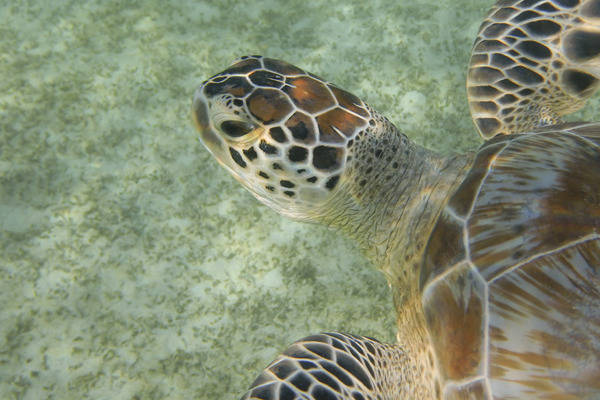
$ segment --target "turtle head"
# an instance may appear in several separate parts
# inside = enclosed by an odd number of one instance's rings
[[[353,149],[366,129],[376,124],[371,110],[361,100],[333,85],[286,62],[257,56],[241,58],[224,71],[203,82],[194,94],[191,117],[203,143],[222,166],[226,169],[261,201],[285,216],[301,220],[315,220],[324,212],[326,205],[348,178],[347,172]]]

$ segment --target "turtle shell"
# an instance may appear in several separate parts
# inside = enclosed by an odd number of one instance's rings
[[[464,181],[448,200],[435,226],[427,246],[420,276],[422,303],[430,336],[437,355],[438,367],[445,382],[445,399],[488,398],[557,398],[555,393],[573,393],[560,399],[590,398],[600,393],[600,123],[557,125],[528,134],[500,136],[488,141],[480,148]]]

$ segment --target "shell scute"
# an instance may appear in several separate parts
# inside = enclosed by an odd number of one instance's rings
[[[467,263],[463,263],[425,288],[422,299],[424,312],[432,342],[437,354],[445,355],[440,359],[440,368],[445,379],[459,381],[469,377],[484,375],[485,353],[485,340],[487,300],[486,284],[476,270]]]
[[[600,239],[595,238],[534,259],[489,284],[489,380],[495,396],[503,397],[525,398],[533,387],[538,395],[557,393],[572,393],[575,398],[584,398],[600,390],[600,374],[597,344],[600,339]],[[509,390],[503,382],[513,382]]]
[[[319,140],[326,143],[345,143],[358,130],[366,127],[367,121],[339,107],[337,107],[316,117],[316,119],[319,129]]]
[[[491,399],[491,395],[484,379],[480,379],[460,385],[454,384],[450,384],[446,387],[444,395],[444,400],[460,400],[483,399]]]
[[[600,186],[600,161],[598,124],[560,125],[528,134],[496,137],[481,147],[465,179],[448,201],[435,226],[426,249],[420,280],[423,308],[429,333],[445,380],[445,398],[467,398],[481,388],[483,399],[491,393],[500,398],[527,398],[533,389],[536,393],[576,393],[581,397],[600,389],[590,385],[600,373],[597,344],[600,340]]]
[[[469,172],[459,187],[449,201],[447,206],[459,217],[463,219],[467,218],[471,211],[483,181],[489,172],[490,166],[496,158],[498,153],[505,147],[510,138],[499,136],[496,140],[490,141],[482,146],[476,155],[471,168]]]
[[[302,75],[307,74],[303,70],[287,62],[270,58],[264,57],[262,61],[265,67],[271,71],[281,74],[286,75]]]
[[[298,108],[311,114],[322,112],[329,108],[333,107],[336,103],[333,96],[324,83],[308,76],[300,76],[302,77],[286,78],[286,85],[282,88],[283,92],[287,93],[294,103]]]
[[[274,89],[267,89],[261,88],[255,90],[249,97],[247,101],[249,109],[253,116],[264,124],[269,124],[282,121],[286,118],[293,109],[293,107],[288,98],[278,90]]]
[[[348,92],[339,88],[335,85],[329,84],[328,87],[332,92],[336,99],[339,105],[347,110],[356,114],[364,118],[370,118],[370,113],[365,109],[364,104],[359,98]]]
[[[473,212],[468,224],[471,260],[480,270],[487,281],[493,280],[518,263],[537,254],[551,251],[578,240],[588,232],[598,232],[600,228],[600,175],[596,173],[600,168],[600,155],[597,148],[590,148],[590,144],[585,138],[550,132],[539,134],[515,137],[507,147],[497,156],[473,207]]]
[[[464,242],[464,224],[455,218],[448,212],[444,212],[439,218],[437,222],[434,230],[429,240],[422,267],[420,273],[420,290],[422,291],[425,285],[432,280],[446,271],[446,269],[465,259],[466,253]]]

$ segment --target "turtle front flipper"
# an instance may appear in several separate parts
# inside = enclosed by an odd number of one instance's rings
[[[242,400],[258,399],[265,400],[293,399],[312,400],[339,400],[348,399],[363,400],[413,398],[432,398],[435,391],[434,380],[421,376],[411,376],[415,371],[407,370],[407,356],[400,346],[392,346],[370,338],[342,333],[335,332],[317,334],[305,338],[295,343],[279,356],[260,374]],[[439,382],[437,388],[439,396]]]
[[[536,0],[530,1],[500,0],[492,7],[480,28],[473,50],[467,77],[467,89],[472,116],[481,136],[488,139],[498,134],[512,134],[562,122],[560,117],[580,109],[600,86],[600,0]]]

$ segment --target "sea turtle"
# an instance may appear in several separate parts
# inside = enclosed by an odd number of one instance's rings
[[[289,63],[259,56],[246,56],[201,84],[194,95],[191,116],[204,144],[222,165],[262,202],[291,219],[323,223],[352,237],[383,272],[392,289],[397,314],[398,344],[390,345],[368,338],[342,333],[319,333],[293,344],[261,373],[243,398],[262,399],[600,399],[600,123],[564,123],[560,117],[581,107],[600,85],[600,0],[500,0],[493,6],[479,30],[468,71],[467,91],[474,122],[486,142],[474,153],[443,156],[412,143],[387,120],[360,99],[334,85]]]

